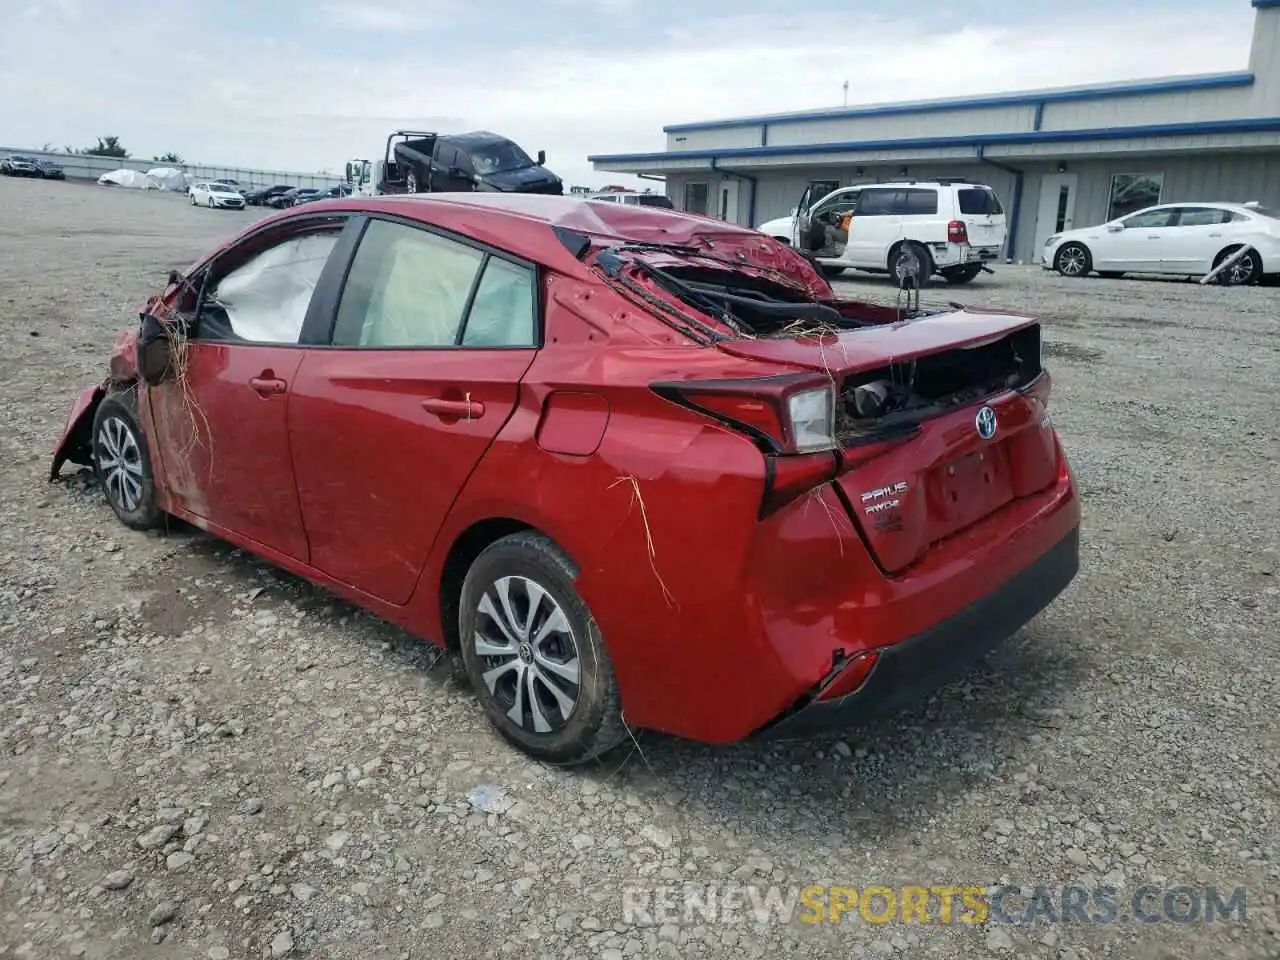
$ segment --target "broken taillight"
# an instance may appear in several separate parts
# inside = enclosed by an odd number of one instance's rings
[[[709,380],[654,384],[653,389],[660,395],[751,437],[765,456],[765,483],[760,512],[761,519],[799,496],[835,477],[838,467],[834,429],[835,387],[827,377],[804,374],[741,380]]]
[[[801,374],[741,380],[699,380],[654,384],[653,389],[661,396],[706,415],[751,437],[767,454],[807,454],[835,450],[834,426],[835,386],[827,377]]]
[[[967,244],[969,239],[965,222],[958,220],[953,220],[948,223],[947,231],[948,242],[952,244]]]

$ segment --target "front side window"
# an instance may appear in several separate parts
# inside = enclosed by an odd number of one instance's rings
[[[340,225],[327,225],[324,229],[294,234],[265,248],[218,277],[204,289],[200,304],[196,335],[199,339],[242,341],[261,344],[298,344],[310,303],[321,273],[340,235]]]
[[[1158,228],[1171,226],[1176,218],[1176,210],[1168,208],[1151,210],[1136,214],[1127,218],[1123,222],[1127,229],[1142,228]]]
[[[1112,177],[1110,191],[1108,220],[1117,220],[1137,211],[1159,204],[1162,192],[1163,180],[1163,173],[1141,173],[1139,174],[1117,174]]]

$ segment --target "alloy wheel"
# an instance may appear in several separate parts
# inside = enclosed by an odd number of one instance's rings
[[[1086,258],[1084,250],[1077,246],[1070,246],[1059,254],[1059,269],[1064,276],[1075,277],[1080,276],[1084,271],[1086,263]]]
[[[1229,285],[1242,285],[1251,281],[1255,272],[1253,259],[1251,255],[1246,255],[1227,270]]]
[[[124,511],[130,513],[137,509],[142,499],[144,476],[141,450],[137,439],[129,424],[119,417],[112,416],[107,418],[101,423],[98,436],[97,466],[109,497]]]
[[[478,604],[473,639],[474,651],[485,667],[481,675],[491,697],[513,722],[526,731],[537,734],[554,733],[565,726],[577,706],[580,690],[580,673],[577,640],[565,612],[553,596],[535,581],[523,576],[508,576],[497,579],[484,592]]]

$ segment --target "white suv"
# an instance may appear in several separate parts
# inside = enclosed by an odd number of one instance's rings
[[[811,188],[806,190],[795,214],[762,224],[758,229],[811,255],[827,276],[836,276],[848,268],[891,274],[901,284],[908,273],[917,272],[921,283],[936,273],[954,285],[972,281],[986,265],[1001,258],[1007,229],[1005,211],[995,191],[987,185],[955,180],[939,180],[864,184],[836,189],[812,203]]]

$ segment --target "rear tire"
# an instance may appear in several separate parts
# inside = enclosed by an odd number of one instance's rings
[[[820,264],[820,269],[823,275],[829,279],[837,278],[845,273],[846,268],[842,266],[837,266]]]
[[[1242,259],[1221,274],[1217,279],[1220,284],[1230,286],[1243,286],[1252,284],[1258,281],[1262,274],[1262,264],[1256,250],[1250,250]],[[1236,246],[1224,250],[1215,258],[1214,265],[1215,270],[1224,261],[1237,253],[1241,247]]]
[[[508,741],[536,759],[557,764],[583,764],[617,746],[627,737],[618,687],[599,627],[574,586],[576,575],[572,562],[551,539],[532,530],[501,538],[482,551],[465,575],[459,605],[459,632],[462,658],[469,678],[493,726]]]
[[[135,530],[148,530],[159,526],[163,515],[156,505],[154,478],[146,438],[141,428],[137,413],[136,385],[110,394],[101,400],[94,416],[91,450],[95,473],[110,506],[124,525]]]
[[[1092,270],[1092,260],[1090,251],[1083,244],[1076,242],[1068,242],[1058,249],[1054,258],[1054,267],[1062,276],[1074,279],[1087,276]]]
[[[949,268],[942,271],[942,275],[949,284],[956,285],[966,284],[977,278],[982,271],[981,265],[967,265],[959,267]]]

